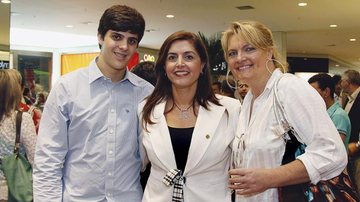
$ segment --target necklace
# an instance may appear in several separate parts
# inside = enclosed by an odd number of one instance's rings
[[[176,107],[180,112],[180,118],[183,119],[188,119],[190,117],[189,112],[189,110],[192,105],[189,106],[185,109],[180,108],[174,101],[175,108]]]

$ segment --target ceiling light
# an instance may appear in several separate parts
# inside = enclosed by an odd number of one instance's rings
[[[351,38],[351,39],[348,40],[352,42],[356,41],[356,39],[355,38]]]
[[[175,16],[170,14],[165,16],[168,18],[174,18]]]
[[[331,28],[336,28],[338,26],[336,24],[332,24],[328,26]]]
[[[338,67],[341,66],[337,64],[334,66]]]
[[[86,22],[81,22],[81,24],[90,25],[95,23],[91,21],[84,21]]]
[[[8,4],[12,3],[11,2],[11,0],[1,0],[1,3]]]
[[[303,7],[307,6],[307,3],[303,2],[299,3],[298,2],[298,6]]]
[[[145,32],[156,32],[156,29],[150,28],[151,29],[146,29]]]
[[[67,25],[64,27],[69,28],[73,28],[73,25]]]

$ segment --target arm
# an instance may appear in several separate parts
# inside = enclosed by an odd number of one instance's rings
[[[344,133],[339,132],[339,134],[343,142],[345,142],[346,138],[346,134]]]
[[[286,117],[287,115],[288,120],[298,134],[297,139],[307,145],[305,153],[297,157],[304,165],[309,176],[310,181],[315,184],[320,180],[327,180],[339,175],[344,169],[347,163],[347,154],[338,132],[327,112],[324,102],[317,92],[305,81],[293,76],[291,77],[284,77],[279,83],[279,95],[282,106],[284,106]]]
[[[265,169],[261,168],[253,169],[255,168],[248,169],[242,168],[234,169],[229,171],[230,176],[233,176],[229,180],[229,188],[236,190],[236,193],[242,195],[247,195],[259,193],[264,191],[270,188],[275,188],[284,186],[292,184],[296,184],[310,181],[306,169],[303,163],[299,160],[295,160],[295,161],[279,167],[271,169]]]
[[[62,172],[67,152],[67,125],[68,120],[65,108],[65,104],[69,96],[66,94],[63,86],[59,85],[53,88],[46,103],[42,116],[38,138],[35,153],[35,163],[33,169],[33,185],[34,201],[42,202],[57,201],[62,201],[63,184],[62,180],[63,172]]]

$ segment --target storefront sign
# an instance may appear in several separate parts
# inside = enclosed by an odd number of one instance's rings
[[[146,61],[156,62],[155,61],[155,56],[148,54],[144,54],[143,60]]]
[[[0,69],[9,69],[10,66],[9,61],[0,60]]]

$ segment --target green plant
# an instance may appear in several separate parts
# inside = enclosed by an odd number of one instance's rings
[[[220,75],[226,75],[227,69],[227,63],[225,62],[223,50],[221,44],[221,33],[217,33],[208,38],[203,33],[199,32],[198,33],[199,37],[202,39],[207,49],[209,57],[209,63],[213,77],[217,77]]]

